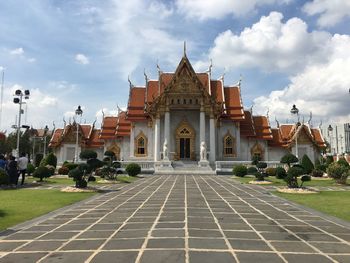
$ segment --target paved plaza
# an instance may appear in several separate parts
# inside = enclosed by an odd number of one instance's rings
[[[119,190],[96,196],[76,206],[68,208],[30,224],[17,231],[4,233],[0,238],[0,262],[115,262],[170,263],[174,262],[209,263],[236,262],[296,262],[301,263],[350,262],[350,225],[302,208],[272,195],[261,187],[242,185],[225,176],[149,176],[132,184],[126,185]]]

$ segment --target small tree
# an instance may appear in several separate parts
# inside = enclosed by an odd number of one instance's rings
[[[128,174],[130,176],[137,176],[140,172],[141,174],[141,169],[140,165],[139,165],[135,163],[131,163],[127,165],[125,170]]]
[[[28,163],[27,168],[27,174],[30,176],[35,170],[34,164],[33,166],[31,163]]]
[[[86,149],[84,150],[82,150],[79,156],[80,156],[80,158],[84,160],[95,159],[97,158],[97,152],[92,150]]]
[[[305,154],[304,154],[302,158],[301,164],[304,169],[304,171],[306,174],[310,174],[313,171],[314,167],[313,163],[312,162],[309,157]]]
[[[247,167],[244,165],[236,165],[238,166],[234,166],[233,169],[233,175],[240,177],[245,177],[243,176],[247,175]]]
[[[297,177],[303,174],[303,169],[302,169],[299,167],[290,167],[288,171],[286,177],[284,179],[287,184],[288,187],[291,188],[299,188],[298,181],[297,182]]]
[[[250,164],[254,165],[257,165],[261,160],[261,156],[256,154],[255,153],[252,157],[252,163]]]
[[[35,162],[34,163],[35,167],[39,167],[41,162],[43,158],[43,154],[36,154],[35,158]]]
[[[37,167],[33,174],[33,177],[38,178],[41,180],[39,181],[43,181],[43,178],[48,178],[52,175],[52,171],[50,171],[50,169],[45,166],[40,166],[38,167]]]
[[[57,165],[57,157],[53,154],[55,153],[49,153],[45,158],[45,163],[46,161],[45,165],[50,165],[54,167],[55,169]]]
[[[287,174],[284,168],[282,167],[277,167],[276,170],[276,178],[279,179],[283,179],[285,178]]]
[[[292,163],[297,163],[299,160],[296,156],[291,153],[287,153],[289,154],[284,155],[281,159],[280,163],[287,164],[288,166],[289,168]]]
[[[255,175],[258,171],[256,167],[252,166],[248,168],[247,169],[247,174],[251,175]]]
[[[88,183],[88,178],[90,177],[90,173],[91,171],[88,165],[86,164],[79,164],[79,166],[74,169],[69,171],[68,176],[71,177],[72,177],[76,184],[75,185],[76,188],[86,188]]]
[[[337,162],[333,163],[332,163],[328,166],[327,171],[328,176],[334,179],[335,179],[336,182],[340,184],[346,184],[347,177],[349,176],[350,172],[349,166],[346,166]]]

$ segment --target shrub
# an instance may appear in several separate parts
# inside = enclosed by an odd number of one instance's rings
[[[68,175],[68,174],[70,170],[65,166],[63,166],[58,169],[58,174],[64,175]]]
[[[141,168],[140,165],[139,165],[135,163],[131,163],[127,165],[125,170],[129,176],[136,176],[141,172]]]
[[[288,187],[291,188],[297,188],[299,187],[297,179],[297,177],[303,174],[303,170],[299,167],[295,167],[295,166],[289,169],[285,178],[284,179],[286,182]]]
[[[302,187],[304,182],[312,181],[311,180],[311,176],[309,175],[303,175],[301,178],[301,182],[300,187]]]
[[[47,165],[44,167],[48,168],[51,174],[51,176],[54,175],[55,171],[55,167],[51,165]]]
[[[77,168],[79,164],[75,163],[65,162],[67,163],[64,163],[62,167],[64,167],[68,168],[69,172],[70,171],[76,168],[76,166]]]
[[[45,163],[46,161],[45,165],[50,165],[54,167],[55,169],[57,165],[57,157],[53,154],[55,153],[49,153],[45,158]]]
[[[337,162],[337,163],[346,167],[349,167],[349,163],[343,158],[340,158]]]
[[[41,162],[43,158],[43,154],[36,154],[35,156],[35,160],[34,165],[35,167],[39,167]]]
[[[313,171],[314,167],[314,166],[312,162],[309,157],[305,154],[304,154],[301,161],[301,164],[303,168],[305,173],[308,174],[309,174]]]
[[[37,167],[35,171],[33,173],[33,177],[41,179],[39,180],[42,181],[43,181],[43,178],[49,178],[52,174],[52,172],[48,167],[44,166],[40,166],[38,167]]]
[[[315,161],[315,168],[319,165],[321,165],[321,162],[319,158],[318,157]]]
[[[87,149],[83,150],[80,153],[79,157],[82,159],[88,160],[89,159],[95,159],[97,158],[97,154],[96,151],[91,150]]]
[[[327,166],[326,164],[318,164],[320,165],[315,165],[315,169],[320,170],[324,172],[326,172]]]
[[[257,165],[261,159],[260,155],[254,154],[252,157],[252,163],[250,164],[254,165]]]
[[[334,162],[334,160],[333,156],[329,156],[329,154],[326,158],[326,164],[327,166]]]
[[[121,163],[119,162],[113,162],[112,166],[117,169],[117,168],[121,168]]]
[[[257,172],[255,175],[257,181],[264,181],[264,177],[266,176],[266,173],[262,172]]]
[[[316,177],[323,177],[324,172],[323,171],[318,169],[314,169],[311,173],[311,176]]]
[[[287,174],[284,168],[282,167],[277,167],[276,170],[276,178],[279,179],[283,179],[285,178]]]
[[[233,175],[240,177],[245,177],[243,176],[247,175],[247,167],[243,165],[236,165],[238,166],[234,166],[233,169]]]
[[[265,171],[268,176],[276,176],[276,168],[270,167],[265,170]]]
[[[92,171],[94,171],[98,168],[102,167],[104,164],[105,163],[96,158],[92,158],[92,159],[87,160],[87,163],[90,167]]]
[[[247,174],[251,175],[255,175],[258,171],[257,171],[256,167],[252,167],[254,166],[247,168]]]
[[[86,173],[83,171],[85,171],[84,168],[86,167],[84,167],[79,166],[74,169],[70,171],[69,172],[68,176],[71,177],[72,177],[76,184],[75,185],[76,188],[86,188],[87,186],[87,181],[85,178]]]
[[[115,155],[113,151],[107,151],[109,150],[105,151],[104,156],[110,157],[112,160],[115,156]]]
[[[342,184],[346,184],[346,180],[349,175],[349,167],[347,167],[344,165],[343,165],[336,162],[331,164],[330,164],[327,169],[327,173],[329,177],[334,178],[337,183]]]
[[[290,164],[295,163],[297,163],[299,161],[297,157],[291,153],[289,153],[287,154],[282,157],[280,162],[284,164],[287,164],[290,168]]]
[[[27,174],[30,176],[35,170],[35,168],[33,164],[29,163],[28,162],[27,169]]]
[[[260,163],[256,163],[258,164],[256,165],[258,169],[263,169],[267,168],[267,163],[265,162],[258,162]]]
[[[102,167],[97,169],[96,170],[95,174],[99,176],[108,180],[115,180],[117,176],[116,170],[114,168],[107,165],[106,165]]]
[[[89,176],[88,178],[88,182],[95,182],[96,181],[96,177],[92,176]]]
[[[0,185],[8,185],[9,183],[9,177],[5,170],[1,168],[0,169]]]

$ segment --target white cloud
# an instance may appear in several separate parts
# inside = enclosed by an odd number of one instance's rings
[[[76,62],[80,64],[86,65],[90,63],[90,61],[88,57],[83,54],[79,53],[80,54],[76,54],[75,57]]]
[[[301,114],[306,115],[311,111],[316,120],[320,120],[338,122],[349,122],[350,118],[349,108],[350,98],[348,91],[350,86],[350,76],[347,71],[350,67],[350,36],[346,35],[336,35],[331,39],[333,51],[330,55],[329,61],[322,63],[316,63],[305,68],[303,72],[291,78],[291,84],[282,90],[273,91],[267,96],[260,97],[254,100],[257,112],[263,115],[269,107],[270,112],[270,116],[277,116],[281,121],[291,117],[289,111],[293,104],[296,104],[299,109]]]
[[[285,4],[291,2],[290,0],[231,0],[209,0],[205,1],[201,0],[177,0],[176,5],[180,13],[184,13],[188,17],[193,18],[197,18],[201,20],[210,19],[220,19],[228,15],[241,16],[245,15],[253,11],[259,6],[270,4]]]
[[[300,19],[294,17],[283,23],[283,14],[276,12],[271,12],[268,16],[264,16],[256,23],[249,27],[245,28],[240,34],[235,34],[230,30],[225,31],[217,36],[214,42],[214,46],[209,51],[208,57],[212,58],[215,65],[222,65],[227,68],[234,67],[245,67],[249,68],[254,67],[260,68],[264,71],[275,71],[296,72],[301,70],[306,66],[318,62],[326,61],[331,50],[330,42],[332,37],[329,33],[322,31],[316,31],[308,32],[308,28],[306,23]],[[197,68],[207,64],[207,62],[200,61],[196,65]]]
[[[17,48],[10,51],[10,54],[13,55],[23,55],[24,54],[24,50],[21,46],[20,48]]]
[[[37,62],[36,61],[36,59],[34,58],[30,58],[26,60],[31,63]]]
[[[307,13],[307,14],[311,16],[315,15],[319,15],[317,22],[319,26],[324,27],[334,26],[336,24],[346,17],[350,17],[350,1],[346,0],[314,0],[311,2],[307,2],[303,7],[303,11]]]

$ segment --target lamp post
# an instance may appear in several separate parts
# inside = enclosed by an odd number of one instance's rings
[[[18,159],[19,157],[19,147],[20,137],[21,119],[21,115],[24,113],[22,109],[22,104],[24,104],[27,102],[23,102],[23,96],[25,100],[28,99],[29,99],[30,93],[30,91],[29,90],[25,90],[23,93],[21,90],[16,90],[14,96],[16,97],[12,100],[15,104],[19,104],[19,112],[18,123],[16,127],[17,129],[17,137],[16,152]]]
[[[332,149],[332,137],[333,127],[331,125],[330,123],[327,129],[328,131],[328,136],[330,140],[330,152],[333,156]]]
[[[75,156],[75,162],[78,162],[78,148],[79,132],[79,126],[76,120],[77,131],[76,129],[76,139]],[[82,116],[83,112],[80,105],[79,105],[75,112],[76,116]]]
[[[296,115],[297,115],[298,120],[297,124],[297,128],[299,124],[299,110],[296,106],[295,103],[292,107],[291,111],[290,109],[291,114]],[[295,138],[296,144],[296,156],[298,159],[298,140],[297,140],[298,138],[297,133]]]
[[[49,129],[47,125],[46,125],[44,129],[44,139],[43,137],[44,141],[44,148],[43,155],[45,158],[46,154],[46,146],[47,140],[46,142],[47,137],[47,133]]]

